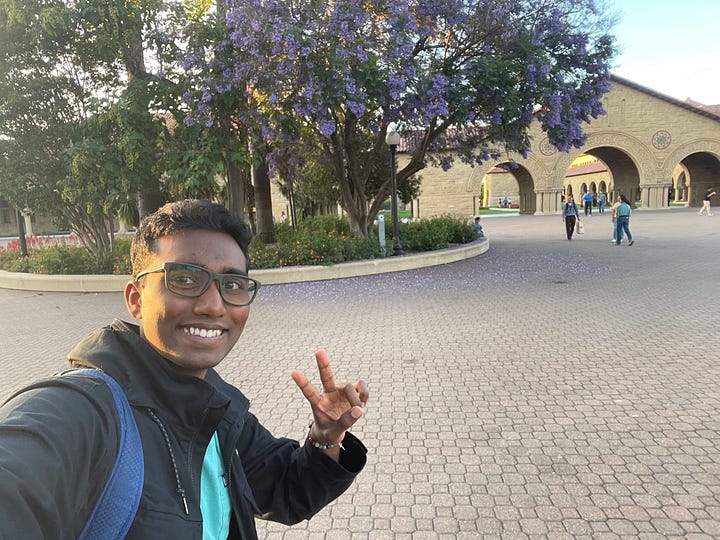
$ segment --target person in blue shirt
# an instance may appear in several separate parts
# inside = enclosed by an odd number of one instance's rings
[[[586,191],[583,197],[583,205],[586,216],[592,215],[593,195],[590,191]]]
[[[474,221],[473,226],[472,224],[473,230],[477,235],[480,238],[484,237],[484,232],[482,226],[480,222],[480,218],[481,217],[477,216]]]

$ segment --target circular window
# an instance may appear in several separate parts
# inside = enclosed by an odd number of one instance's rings
[[[667,148],[670,144],[672,139],[671,135],[668,131],[664,130],[659,130],[653,135],[652,139],[652,143],[655,148],[661,150]]]
[[[543,155],[549,156],[553,154],[557,151],[556,147],[550,143],[550,141],[545,137],[540,143],[539,147],[540,151]]]

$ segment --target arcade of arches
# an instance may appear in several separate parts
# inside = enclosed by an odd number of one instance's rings
[[[584,126],[587,142],[584,147],[564,153],[552,147],[537,125],[532,135],[532,151],[527,158],[508,154],[505,160],[474,168],[457,163],[448,171],[430,168],[421,171],[422,179],[421,195],[412,202],[413,217],[422,218],[441,214],[472,215],[482,206],[495,206],[506,197],[518,204],[520,212],[526,214],[555,214],[560,212],[562,195],[569,193],[577,197],[586,191],[604,190],[611,197],[622,192],[637,205],[646,208],[665,208],[674,203],[684,203],[690,206],[701,206],[705,189],[720,188],[720,115],[714,113],[715,108],[699,106],[674,99],[616,76],[612,76],[612,89],[604,98],[605,115]],[[399,154],[399,166],[403,164],[403,156]]]

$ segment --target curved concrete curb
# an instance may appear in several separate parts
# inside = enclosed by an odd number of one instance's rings
[[[445,264],[474,257],[486,252],[490,246],[489,239],[485,239],[468,244],[431,252],[369,260],[350,262],[327,266],[301,266],[259,270],[251,270],[251,276],[259,280],[263,285],[267,285],[336,279],[415,269]],[[48,292],[121,292],[131,276],[123,275],[47,275],[7,272],[0,270],[0,288]]]

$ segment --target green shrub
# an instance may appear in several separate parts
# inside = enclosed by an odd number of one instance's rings
[[[400,242],[404,251],[416,251],[420,252],[437,250],[448,247],[448,231],[440,220],[434,219],[432,220],[422,220],[405,224],[401,223],[399,229]]]
[[[373,226],[367,239],[351,237],[349,221],[344,217],[332,216],[319,216],[304,219],[297,231],[287,222],[274,224],[275,244],[266,245],[257,237],[253,238],[249,246],[250,269],[261,269],[300,265],[328,265],[348,261],[367,259],[386,256],[392,249],[392,222],[386,222],[385,228],[388,240],[384,253],[379,243],[377,230]],[[113,254],[100,258],[93,258],[83,247],[66,245],[37,246],[31,249],[28,257],[21,257],[19,248],[14,245],[0,250],[0,268],[9,271],[54,274],[128,274],[132,273],[129,254],[131,237],[116,238]],[[399,225],[401,244],[406,252],[430,251],[445,248],[450,244],[465,243],[475,240],[476,236],[466,221],[448,215]]]
[[[117,274],[131,274],[132,270],[130,258],[130,250],[132,239],[125,237],[123,238],[116,238],[115,241],[114,249],[111,261],[112,273]]]
[[[276,244],[267,245],[256,236],[252,240],[249,247],[250,265],[250,269],[260,269],[275,268],[280,266],[280,258],[278,248]]]
[[[17,259],[21,258],[20,252],[20,248],[0,248],[0,269],[4,269],[9,270],[10,266],[14,265]]]
[[[326,234],[335,233],[339,236],[349,237],[351,234],[349,221],[346,217],[331,215],[324,215],[322,216],[313,216],[305,218],[300,223],[298,229],[299,233],[310,233],[312,234],[321,232]]]
[[[75,246],[59,245],[48,248],[31,250],[28,254],[28,271],[32,273],[45,274],[81,274],[94,273],[96,264],[93,260],[89,252],[84,248]]]
[[[29,257],[22,257],[18,251],[17,253],[17,257],[13,259],[9,258],[3,262],[2,269],[11,272],[29,272],[30,264]]]
[[[285,244],[293,241],[296,235],[296,231],[288,221],[283,222],[279,222],[274,224],[274,238],[276,243],[281,244]]]
[[[477,239],[477,235],[472,228],[472,225],[468,223],[466,219],[455,217],[448,215],[444,215],[433,219],[433,221],[438,221],[448,232],[448,242],[451,244],[462,244],[471,242]]]
[[[293,243],[279,245],[280,259],[280,266],[311,265],[327,265],[344,261],[343,250],[343,238],[334,233],[329,233],[315,232],[299,234]]]
[[[94,259],[84,247],[62,244],[30,249],[27,257],[22,257],[19,250],[0,250],[0,269],[12,272],[23,272],[43,274],[130,274],[131,270],[129,254],[131,239],[123,239],[116,241],[115,250],[112,254]]]
[[[349,237],[345,238],[343,244],[344,256],[344,260],[349,261],[355,260],[370,259],[376,258],[384,255],[376,234],[374,237],[362,238],[357,238]]]

